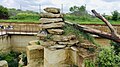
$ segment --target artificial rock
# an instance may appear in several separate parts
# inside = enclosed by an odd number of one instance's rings
[[[0,67],[8,67],[8,65],[7,61],[3,60],[1,60],[0,63]]]

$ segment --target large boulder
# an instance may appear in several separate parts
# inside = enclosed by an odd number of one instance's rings
[[[48,7],[44,9],[46,12],[55,14],[59,14],[60,13],[60,9],[58,8],[50,7]]]
[[[7,61],[3,60],[1,61],[0,62],[0,67],[8,67],[8,65]]]

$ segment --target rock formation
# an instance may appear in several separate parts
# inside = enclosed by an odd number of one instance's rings
[[[36,60],[42,58],[40,57],[44,58],[44,67],[71,67],[75,66],[82,67],[84,59],[89,58],[90,58],[94,59],[95,53],[93,52],[91,52],[87,49],[91,48],[95,49],[96,48],[93,44],[86,41],[85,43],[81,43],[77,37],[76,35],[72,34],[68,35],[64,35],[65,31],[64,29],[65,23],[64,24],[63,14],[60,13],[60,9],[56,8],[45,8],[44,10],[48,13],[45,13],[41,14],[40,24],[39,25],[41,29],[38,33],[37,36],[39,40],[40,44],[41,45],[32,45],[36,43],[32,43],[35,41],[30,42],[30,46],[27,47],[27,51],[28,63],[32,65],[33,64],[33,66],[31,67],[36,67],[37,63],[35,66],[34,63],[39,62],[37,61],[33,61]],[[40,67],[39,65],[38,67]],[[32,58],[33,57],[35,58]]]
[[[8,65],[7,61],[3,60],[1,61],[0,62],[0,67],[8,67]]]

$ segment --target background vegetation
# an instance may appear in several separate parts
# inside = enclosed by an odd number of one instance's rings
[[[79,6],[81,7],[77,6],[74,6],[69,9],[70,11],[70,13],[65,14],[65,20],[73,22],[76,22],[82,24],[103,24],[103,22],[97,18],[87,12],[89,11],[86,10],[86,6]],[[120,13],[116,10],[110,13],[113,15],[106,15],[104,12],[103,16],[113,24],[120,24]]]
[[[37,22],[40,18],[40,16],[38,12],[36,12],[28,10],[24,11],[19,9],[11,8],[9,9],[2,6],[0,6],[0,22]]]
[[[40,16],[38,12],[36,12],[28,10],[24,11],[19,9],[11,8],[9,8],[9,9],[2,6],[0,6],[0,22],[36,22],[34,23],[39,22]],[[66,21],[67,21],[83,24],[104,24],[102,21],[90,14],[88,12],[86,9],[86,6],[82,5],[83,6],[74,6],[69,8],[70,13],[66,13],[65,16],[64,15]],[[113,24],[120,24],[120,13],[116,10],[112,12],[111,11],[111,15],[107,15],[104,13],[105,14],[101,14]]]

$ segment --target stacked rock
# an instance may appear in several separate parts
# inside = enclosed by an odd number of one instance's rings
[[[48,13],[42,13],[41,16],[40,23],[42,24],[39,25],[42,29],[37,36],[39,37],[39,39],[43,41],[42,44],[44,46],[52,49],[53,48],[65,48],[65,47],[73,45],[79,43],[79,41],[77,40],[75,35],[64,36],[64,34],[63,36],[64,32],[63,28],[65,24],[64,21],[63,16],[64,15],[60,13],[60,9],[56,8],[45,8],[44,10]],[[49,38],[49,40],[45,40],[48,38]]]
[[[37,35],[41,38],[39,39],[43,39],[49,35],[47,34],[60,34],[58,35],[63,34],[64,30],[62,30],[62,28],[65,24],[63,18],[63,14],[60,14],[60,9],[56,8],[45,8],[44,10],[48,13],[42,13],[41,15],[42,19],[41,17],[40,22],[42,24],[38,25],[40,26],[41,29],[42,27],[42,31],[38,32],[41,33]]]
[[[90,53],[89,49],[91,49],[91,47],[96,48],[94,45],[89,42],[88,42],[84,40],[86,42],[80,42],[80,41],[77,37],[77,36],[72,34],[66,35],[64,35],[64,32],[66,32],[64,29],[64,27],[65,23],[63,18],[63,14],[60,13],[60,9],[56,8],[45,8],[46,13],[43,13],[41,14],[40,25],[39,25],[41,29],[38,33],[37,35],[39,38],[40,44],[43,48],[41,51],[43,50],[44,49],[44,52],[42,53],[43,52],[40,53],[39,51],[38,49],[38,51],[40,54],[38,55],[43,54],[44,54],[44,67],[73,67],[71,66],[65,66],[68,65],[74,64],[79,66],[77,67],[82,67],[83,62],[85,58],[89,58],[87,57],[93,58],[95,54],[94,53]],[[81,38],[83,37],[81,36],[80,36]],[[37,54],[36,56],[37,57]],[[78,62],[79,61],[81,62]]]

